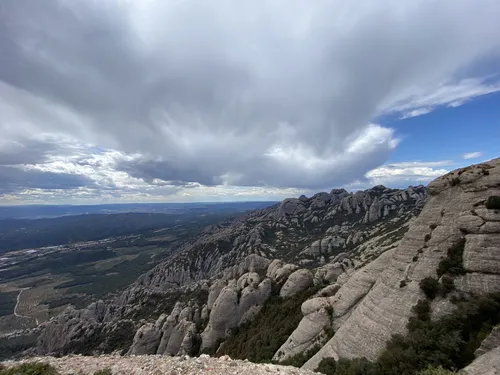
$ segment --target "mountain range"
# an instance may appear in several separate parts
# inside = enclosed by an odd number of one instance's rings
[[[428,365],[454,369],[464,368],[470,374],[491,373],[500,366],[500,158],[453,171],[424,186],[392,189],[381,186],[353,193],[338,189],[308,197],[292,198],[209,227],[175,247],[167,259],[143,275],[123,291],[106,300],[98,300],[82,310],[71,308],[34,329],[15,333],[8,338],[13,342],[20,337],[37,337],[37,343],[23,354],[55,355],[116,353],[134,355],[156,354],[176,356],[208,354],[218,356],[226,355],[258,362],[273,361],[328,373],[328,361],[336,363],[338,375],[350,368],[355,373],[416,374]]]

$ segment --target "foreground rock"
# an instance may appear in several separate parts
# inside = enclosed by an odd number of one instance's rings
[[[147,355],[135,356],[120,356],[104,355],[96,357],[79,356],[53,357],[36,357],[20,361],[7,361],[3,363],[8,368],[23,363],[47,363],[53,366],[61,374],[93,374],[97,371],[109,368],[113,374],[128,375],[147,375],[151,374],[158,375],[188,375],[206,373],[217,375],[235,375],[240,374],[257,375],[262,374],[307,375],[318,374],[313,372],[292,367],[267,364],[256,364],[246,361],[232,360],[228,357],[214,358],[204,355],[197,358],[160,356]]]
[[[463,372],[468,375],[493,375],[500,374],[500,346],[496,348],[479,357],[468,366],[463,369]]]

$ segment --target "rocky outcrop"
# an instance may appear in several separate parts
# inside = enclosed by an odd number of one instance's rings
[[[495,375],[500,373],[500,347],[496,347],[496,348],[479,357],[461,371],[465,374],[470,375]]]
[[[297,328],[288,339],[274,355],[273,359],[278,360],[283,360],[289,357],[305,351],[317,344],[321,337],[326,337],[326,329],[336,330],[350,315],[359,302],[372,288],[381,272],[385,269],[387,263],[392,257],[394,250],[389,250],[374,261],[356,271],[342,286],[335,284],[329,287],[336,287],[336,291],[330,296],[320,297],[316,297],[303,303],[302,308],[302,313],[304,317]],[[323,295],[323,291],[320,291],[319,295]]]
[[[280,296],[284,298],[292,296],[309,288],[313,283],[313,278],[312,274],[309,270],[305,269],[301,269],[294,272],[290,275],[285,283],[282,287],[280,291]]]
[[[500,347],[500,326],[495,326],[492,330],[490,334],[482,342],[480,346],[475,352],[475,356],[478,357],[498,347]]]
[[[457,170],[438,179],[431,183],[428,188],[430,196],[422,212],[411,224],[401,243],[386,262],[387,266],[380,274],[367,294],[361,300],[345,322],[339,327],[334,336],[318,353],[305,364],[305,368],[314,369],[324,357],[345,358],[365,357],[374,360],[392,334],[405,333],[408,320],[417,301],[425,296],[419,287],[419,281],[428,276],[437,277],[437,268],[442,259],[446,258],[450,249],[460,243],[465,243],[463,254],[463,264],[466,274],[456,278],[455,285],[459,292],[480,294],[500,291],[500,260],[499,253],[500,233],[495,232],[496,224],[500,219],[500,211],[486,208],[483,204],[489,196],[500,196],[500,158],[489,162]]]

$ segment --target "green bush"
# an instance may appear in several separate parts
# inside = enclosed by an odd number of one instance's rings
[[[316,372],[320,372],[326,375],[334,375],[336,372],[336,361],[332,358],[323,358],[319,364],[316,370]]]
[[[366,358],[358,358],[350,360],[345,359],[341,359],[337,362],[332,358],[324,358],[320,363],[316,371],[322,373],[326,375],[377,375],[381,374],[380,366],[376,363],[368,361]]]
[[[110,368],[107,368],[94,372],[94,375],[112,375],[112,372]]]
[[[299,353],[284,360],[279,363],[281,365],[285,365],[289,366],[300,367],[304,364],[311,358],[321,349],[321,344],[317,344],[305,352],[303,353]]]
[[[447,273],[454,275],[459,275],[465,273],[465,269],[463,267],[463,253],[465,245],[465,238],[462,238],[454,244],[449,248],[447,254],[447,258],[444,259],[439,263],[437,271],[439,277]]]
[[[415,312],[417,318],[422,321],[426,321],[430,319],[430,315],[431,309],[430,302],[426,299],[422,299],[417,302],[417,304],[413,307],[413,311]]]
[[[440,291],[443,295],[444,296],[451,292],[455,289],[454,281],[453,278],[452,278],[448,276],[443,276],[441,280]]]
[[[438,280],[432,277],[427,277],[423,279],[422,279],[419,285],[421,289],[425,294],[428,298],[433,299],[435,298],[439,290],[439,284]]]
[[[0,375],[56,375],[58,374],[54,367],[50,366],[49,364],[43,363],[23,363],[25,364],[18,365],[14,367],[6,368],[0,368]]]
[[[485,207],[489,209],[500,209],[500,196],[490,196],[485,202]]]

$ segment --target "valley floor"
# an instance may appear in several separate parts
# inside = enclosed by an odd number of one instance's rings
[[[9,367],[28,362],[47,363],[53,366],[61,375],[68,374],[93,374],[99,370],[110,369],[114,375],[147,375],[151,374],[158,375],[186,375],[201,374],[224,375],[270,375],[274,374],[291,375],[312,375],[317,373],[288,366],[282,366],[270,364],[257,364],[240,360],[233,360],[226,356],[219,358],[212,358],[206,355],[194,358],[188,356],[180,357],[174,357],[154,355],[124,356],[103,355],[94,357],[77,355],[71,355],[64,357],[35,357],[18,361],[7,361],[2,364]]]

